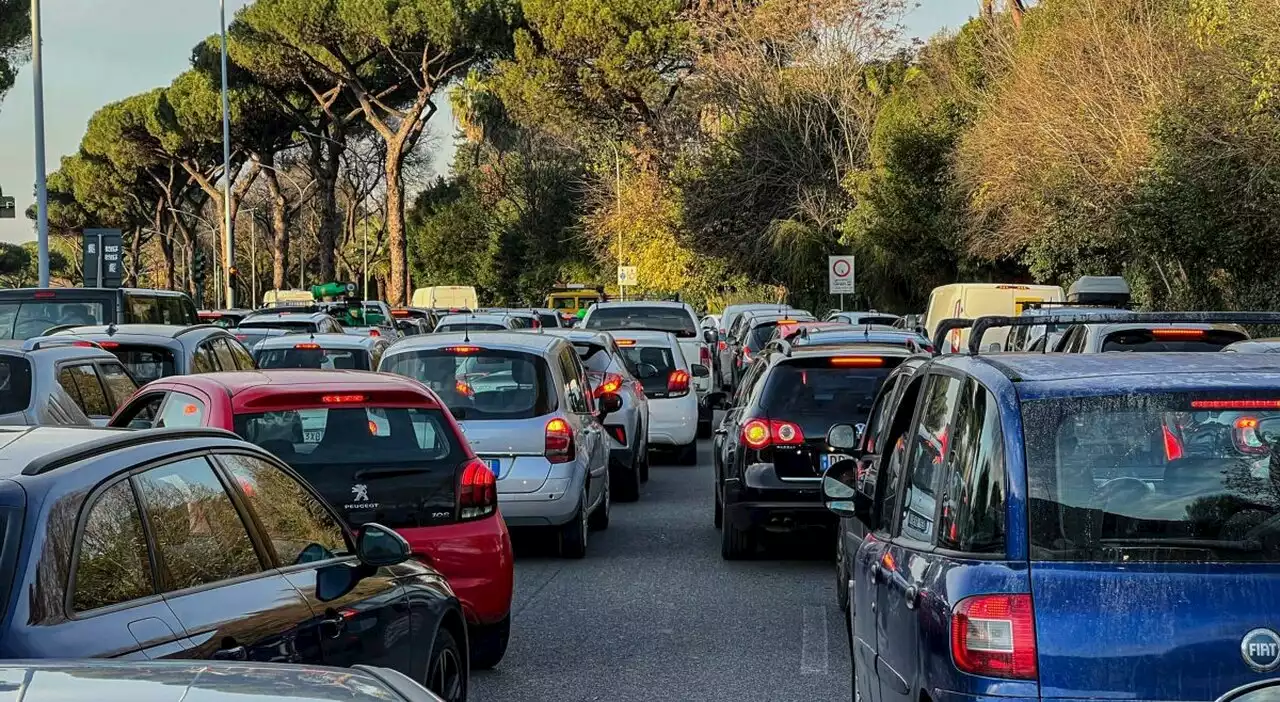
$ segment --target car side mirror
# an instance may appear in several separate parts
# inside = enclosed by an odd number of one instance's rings
[[[825,506],[834,513],[842,517],[857,518],[870,530],[875,528],[873,507],[875,492],[875,457],[866,457],[860,460],[848,459],[839,461],[832,465],[823,476],[822,484]]]
[[[836,424],[829,429],[826,437],[828,445],[833,449],[852,450],[856,448],[866,425]]]
[[[619,411],[622,407],[622,402],[620,396],[615,393],[606,393],[598,396],[597,401],[598,416],[601,420],[608,415]]]
[[[710,376],[710,370],[707,366],[700,364],[693,364],[691,368],[693,376],[697,378],[705,378]]]
[[[728,409],[730,405],[728,394],[723,392],[713,392],[708,395],[707,400],[708,407],[717,410],[721,410]]]
[[[639,363],[636,369],[636,374],[639,380],[643,380],[650,379],[658,375],[658,369],[651,364],[645,363]]]
[[[360,527],[356,537],[356,549],[359,560],[366,566],[379,567],[397,565],[409,559],[411,555],[411,548],[407,541],[395,531],[375,523],[368,523]]]
[[[718,341],[718,334],[716,330],[712,329],[706,329],[703,333],[703,338],[706,344],[716,344]]]

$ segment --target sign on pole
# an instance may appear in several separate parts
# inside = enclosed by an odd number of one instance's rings
[[[829,294],[853,294],[855,290],[855,256],[829,256],[828,260]]]
[[[617,273],[619,286],[638,286],[638,270],[636,266],[618,266]]]
[[[83,233],[83,266],[85,287],[121,287],[123,275],[122,244],[122,232],[118,229],[86,229]]]

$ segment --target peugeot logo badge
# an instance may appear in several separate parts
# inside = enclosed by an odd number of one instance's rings
[[[1275,631],[1265,628],[1257,628],[1248,632],[1241,640],[1241,654],[1246,664],[1252,669],[1258,672],[1268,672],[1280,667],[1280,636]]]

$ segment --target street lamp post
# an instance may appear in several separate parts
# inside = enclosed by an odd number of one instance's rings
[[[31,0],[31,17],[32,49],[31,60],[33,75],[34,101],[34,131],[37,223],[38,269],[39,287],[47,289],[50,285],[50,276],[45,141],[43,90],[43,79],[40,0]]]
[[[230,112],[228,84],[228,72],[226,18],[226,0],[220,0],[221,38],[221,88],[223,132],[224,177],[223,194],[225,238],[223,244],[224,270],[228,272],[226,276],[226,300],[227,308],[234,308],[234,284],[233,277],[229,272],[234,269],[234,238],[231,199],[232,174],[231,169]]]
[[[364,220],[363,225],[363,270],[362,274],[363,282],[363,300],[369,300],[369,258],[368,241],[369,227],[367,197],[362,202],[363,214]]]

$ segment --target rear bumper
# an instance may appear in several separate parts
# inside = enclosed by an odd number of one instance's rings
[[[510,537],[504,520],[498,513],[482,519],[443,526],[398,530],[409,543],[414,553],[425,555],[446,578],[458,597],[469,624],[491,624],[500,621],[510,613],[513,593],[514,564]]]
[[[820,480],[791,481],[778,479],[770,463],[755,463],[747,466],[743,477],[726,479],[723,486],[724,518],[739,529],[752,529],[766,527],[781,530],[792,528],[835,527],[840,520],[824,506]]]
[[[648,437],[650,445],[682,446],[695,442],[699,409],[699,400],[691,394],[682,398],[650,400],[650,424],[648,430]]]
[[[502,493],[500,487],[498,496],[500,511],[508,527],[543,526],[554,526],[563,524],[569,521],[577,511],[581,493],[583,476],[579,476],[572,478],[548,478],[539,490],[528,493]]]

